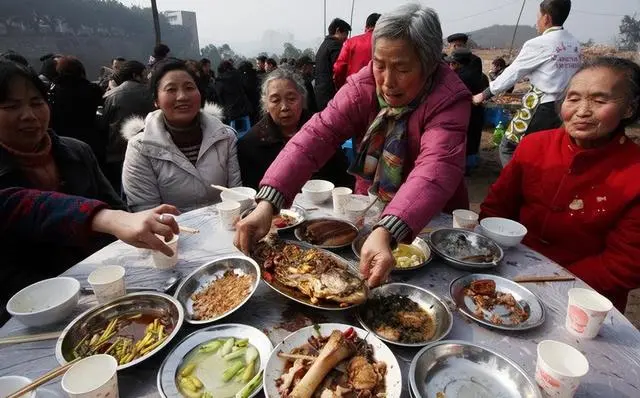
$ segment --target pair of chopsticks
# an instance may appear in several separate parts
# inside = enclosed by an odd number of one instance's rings
[[[52,332],[37,334],[29,335],[15,336],[0,338],[0,345],[7,344],[13,344],[31,342],[41,341],[46,340],[57,339],[61,335],[62,331],[55,331],[57,332]]]
[[[551,275],[547,276],[524,276],[512,278],[514,282],[523,283],[552,282],[569,281],[573,281],[577,278],[567,275],[561,276],[563,275]]]
[[[76,357],[76,359],[64,365],[58,367],[54,369],[42,376],[38,378],[31,383],[19,390],[11,394],[6,398],[18,398],[34,390],[40,386],[47,383],[56,378],[62,375],[72,366],[81,359]]]

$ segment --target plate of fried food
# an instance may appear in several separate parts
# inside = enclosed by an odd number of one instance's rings
[[[301,207],[293,205],[290,209],[284,209],[280,210],[279,214],[273,216],[272,221],[272,228],[279,232],[289,231],[295,228],[304,222],[307,218],[307,212]],[[256,207],[245,210],[241,217],[244,218],[250,214]]]
[[[471,274],[454,279],[450,285],[450,295],[460,311],[473,320],[486,326],[497,329],[515,331],[532,329],[542,324],[545,319],[545,308],[540,299],[532,292],[516,282],[498,276],[487,274]]]
[[[305,221],[294,230],[295,237],[299,240],[324,249],[340,249],[351,245],[358,235],[359,231],[357,227],[352,223],[345,220],[327,217],[317,218]]]
[[[229,315],[246,303],[256,290],[260,280],[260,272],[259,267],[255,261],[248,257],[242,256],[230,256],[217,259],[201,266],[186,277],[178,287],[174,296],[181,303],[185,310],[185,320],[192,324],[208,324],[219,320]]]
[[[252,256],[260,265],[262,278],[266,284],[279,293],[295,301],[314,308],[328,310],[345,310],[366,301],[368,294],[368,288],[365,281],[360,277],[357,268],[352,264],[334,253],[318,248],[306,243],[279,239],[275,236],[270,235],[258,243],[254,248]]]
[[[396,398],[401,396],[402,384],[402,377],[399,365],[393,353],[381,340],[362,329],[343,324],[326,323],[307,327],[299,330],[290,335],[272,351],[265,368],[264,379],[264,395],[269,398],[300,397],[377,397]]]

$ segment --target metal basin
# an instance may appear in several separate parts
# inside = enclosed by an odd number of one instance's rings
[[[354,223],[347,221],[343,219],[332,217],[322,217],[308,220],[301,224],[294,230],[294,234],[297,239],[301,241],[319,248],[333,250],[341,249],[350,246],[356,238],[359,231],[357,227]],[[331,221],[349,226],[356,233],[356,237],[351,240],[347,240],[343,243],[338,245],[318,244],[314,244],[308,241],[304,237],[304,233],[306,232],[306,228],[314,223],[324,221]]]
[[[132,315],[139,313],[147,315],[153,315],[158,317],[168,315],[173,325],[173,330],[165,340],[156,348],[144,356],[123,365],[118,366],[118,370],[132,367],[148,359],[161,350],[175,337],[183,323],[184,315],[182,307],[178,301],[172,297],[161,293],[153,292],[142,292],[129,294],[106,303],[92,308],[80,315],[67,326],[57,341],[55,349],[56,358],[61,365],[74,360],[72,352],[74,348],[86,334],[88,330],[107,324],[113,317]]]
[[[433,258],[432,250],[430,248],[427,242],[417,236],[411,244],[411,245],[421,251],[424,256],[426,260],[420,264],[416,266],[408,267],[394,267],[393,272],[400,272],[411,271],[419,269],[425,266],[430,263]],[[353,242],[351,246],[354,254],[356,258],[360,259],[360,253],[365,241],[371,232],[370,230],[366,230],[368,231],[361,232],[358,236]]]
[[[429,243],[434,252],[440,256],[446,262],[454,268],[470,271],[484,270],[496,267],[502,260],[504,256],[503,250],[492,240],[482,235],[462,229],[446,228],[433,231],[429,237]],[[470,258],[472,257],[486,254],[487,259],[475,260]]]
[[[214,260],[200,267],[187,276],[178,287],[174,296],[184,308],[185,312],[185,319],[188,323],[196,325],[207,324],[217,321],[233,313],[245,304],[254,293],[258,286],[260,279],[260,269],[257,263],[253,259],[243,256],[230,256]],[[193,302],[191,298],[194,293],[204,288],[212,282],[222,277],[228,270],[238,275],[248,275],[253,276],[254,282],[248,295],[239,305],[223,314],[216,317],[204,320],[199,320],[194,318]]]
[[[410,387],[412,395],[418,398],[446,397],[469,398],[541,398],[542,396],[536,383],[514,362],[502,354],[479,345],[461,341],[449,340],[430,344],[418,352],[412,361],[409,372]]]

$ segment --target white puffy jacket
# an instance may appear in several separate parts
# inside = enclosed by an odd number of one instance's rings
[[[192,164],[173,142],[164,125],[161,110],[157,110],[147,115],[146,119],[135,117],[124,123],[121,131],[123,136],[128,142],[123,169],[122,182],[128,205],[133,212],[149,209],[164,203],[174,205],[182,212],[219,202],[219,192],[209,186],[213,184],[234,187],[242,185],[236,149],[237,138],[234,130],[220,121],[221,109],[213,104],[208,104],[201,113],[201,119],[203,135],[201,147],[196,164]]]

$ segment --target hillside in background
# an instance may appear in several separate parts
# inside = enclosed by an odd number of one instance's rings
[[[468,33],[472,41],[480,48],[509,48],[513,35],[515,25],[495,25],[488,27]],[[519,48],[528,40],[538,35],[535,28],[531,26],[519,26],[517,30],[514,46],[514,48]]]

